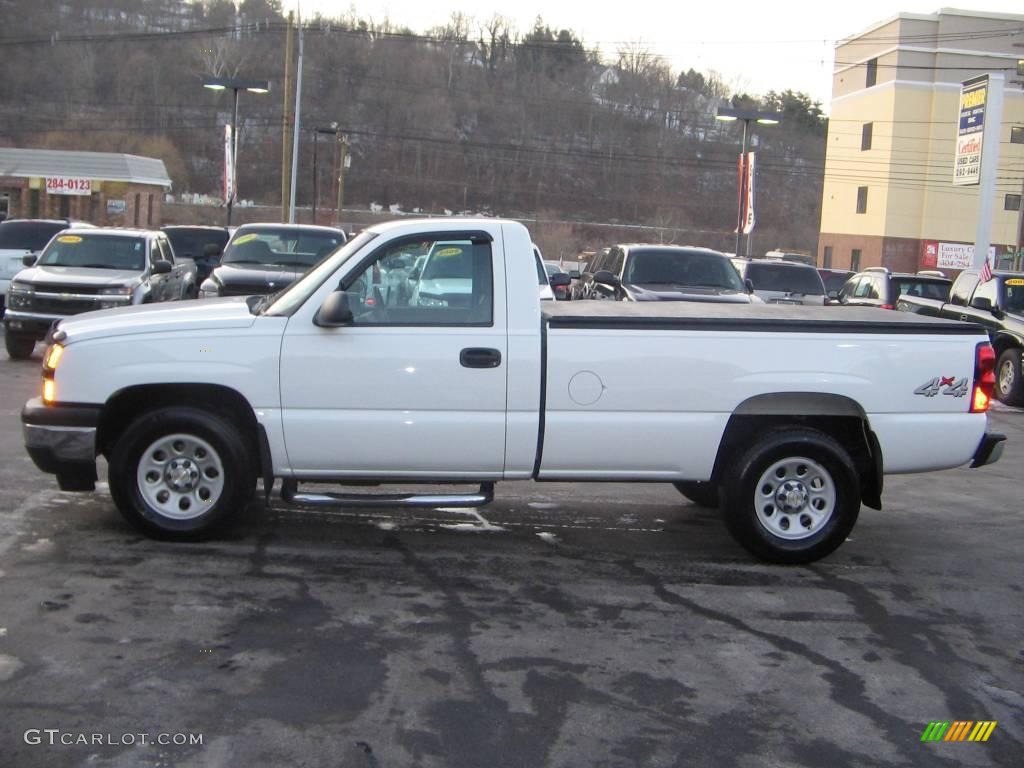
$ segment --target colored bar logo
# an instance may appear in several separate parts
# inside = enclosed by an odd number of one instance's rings
[[[997,721],[931,721],[920,738],[922,742],[954,741],[959,742],[967,741],[976,742],[987,742],[997,724]]]

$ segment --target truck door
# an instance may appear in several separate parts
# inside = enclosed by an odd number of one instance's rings
[[[437,237],[420,236],[385,243],[352,268],[337,287],[346,293],[353,317],[350,323],[340,327],[318,327],[314,319],[323,299],[309,299],[288,321],[281,353],[281,400],[283,425],[289,463],[296,473],[310,477],[331,475],[482,478],[500,476],[504,466],[507,350],[504,265],[500,245],[483,232],[447,233]],[[413,267],[419,257],[427,255],[418,274]]]

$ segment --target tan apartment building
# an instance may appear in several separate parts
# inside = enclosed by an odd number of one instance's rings
[[[988,73],[1005,74],[998,168],[990,239],[1001,265],[1008,262],[1019,245],[1024,169],[1024,94],[1017,71],[1018,59],[1024,59],[1024,16],[944,9],[929,15],[901,13],[837,44],[826,156],[818,264],[844,270],[880,266],[903,272],[935,267],[949,272],[963,267],[972,254],[977,225],[980,187],[952,185],[962,81]]]

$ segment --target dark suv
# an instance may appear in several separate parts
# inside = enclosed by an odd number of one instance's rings
[[[749,304],[760,299],[752,298],[750,284],[745,284],[724,254],[707,248],[641,244],[615,246],[604,249],[593,259],[574,287],[573,299],[608,299],[637,302],[658,301],[688,301]]]
[[[200,285],[220,263],[220,258],[231,235],[226,227],[193,225],[168,225],[161,228],[167,235],[173,246],[175,257],[179,259],[189,259],[195,263],[197,270],[197,278]]]
[[[891,310],[895,308],[900,297],[906,295],[943,301],[947,301],[952,280],[946,277],[940,271],[923,271],[915,274],[907,273],[894,273],[883,267],[871,267],[852,276],[840,291],[838,297],[841,304],[855,306],[873,306]]]

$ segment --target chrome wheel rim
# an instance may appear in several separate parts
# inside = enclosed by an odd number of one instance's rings
[[[755,488],[753,501],[759,522],[766,531],[779,538],[792,541],[804,539],[815,535],[827,524],[835,512],[837,496],[834,482],[830,474],[821,464],[804,457],[789,457],[774,463],[763,472]]]
[[[222,459],[209,443],[193,435],[173,434],[156,439],[143,453],[137,466],[137,488],[149,506],[168,518],[178,520],[189,520],[204,514],[222,495],[224,488],[224,471]]]
[[[998,380],[1000,392],[1004,394],[1010,392],[1013,386],[1015,373],[1013,359],[1006,359],[1000,367],[999,371]]]

